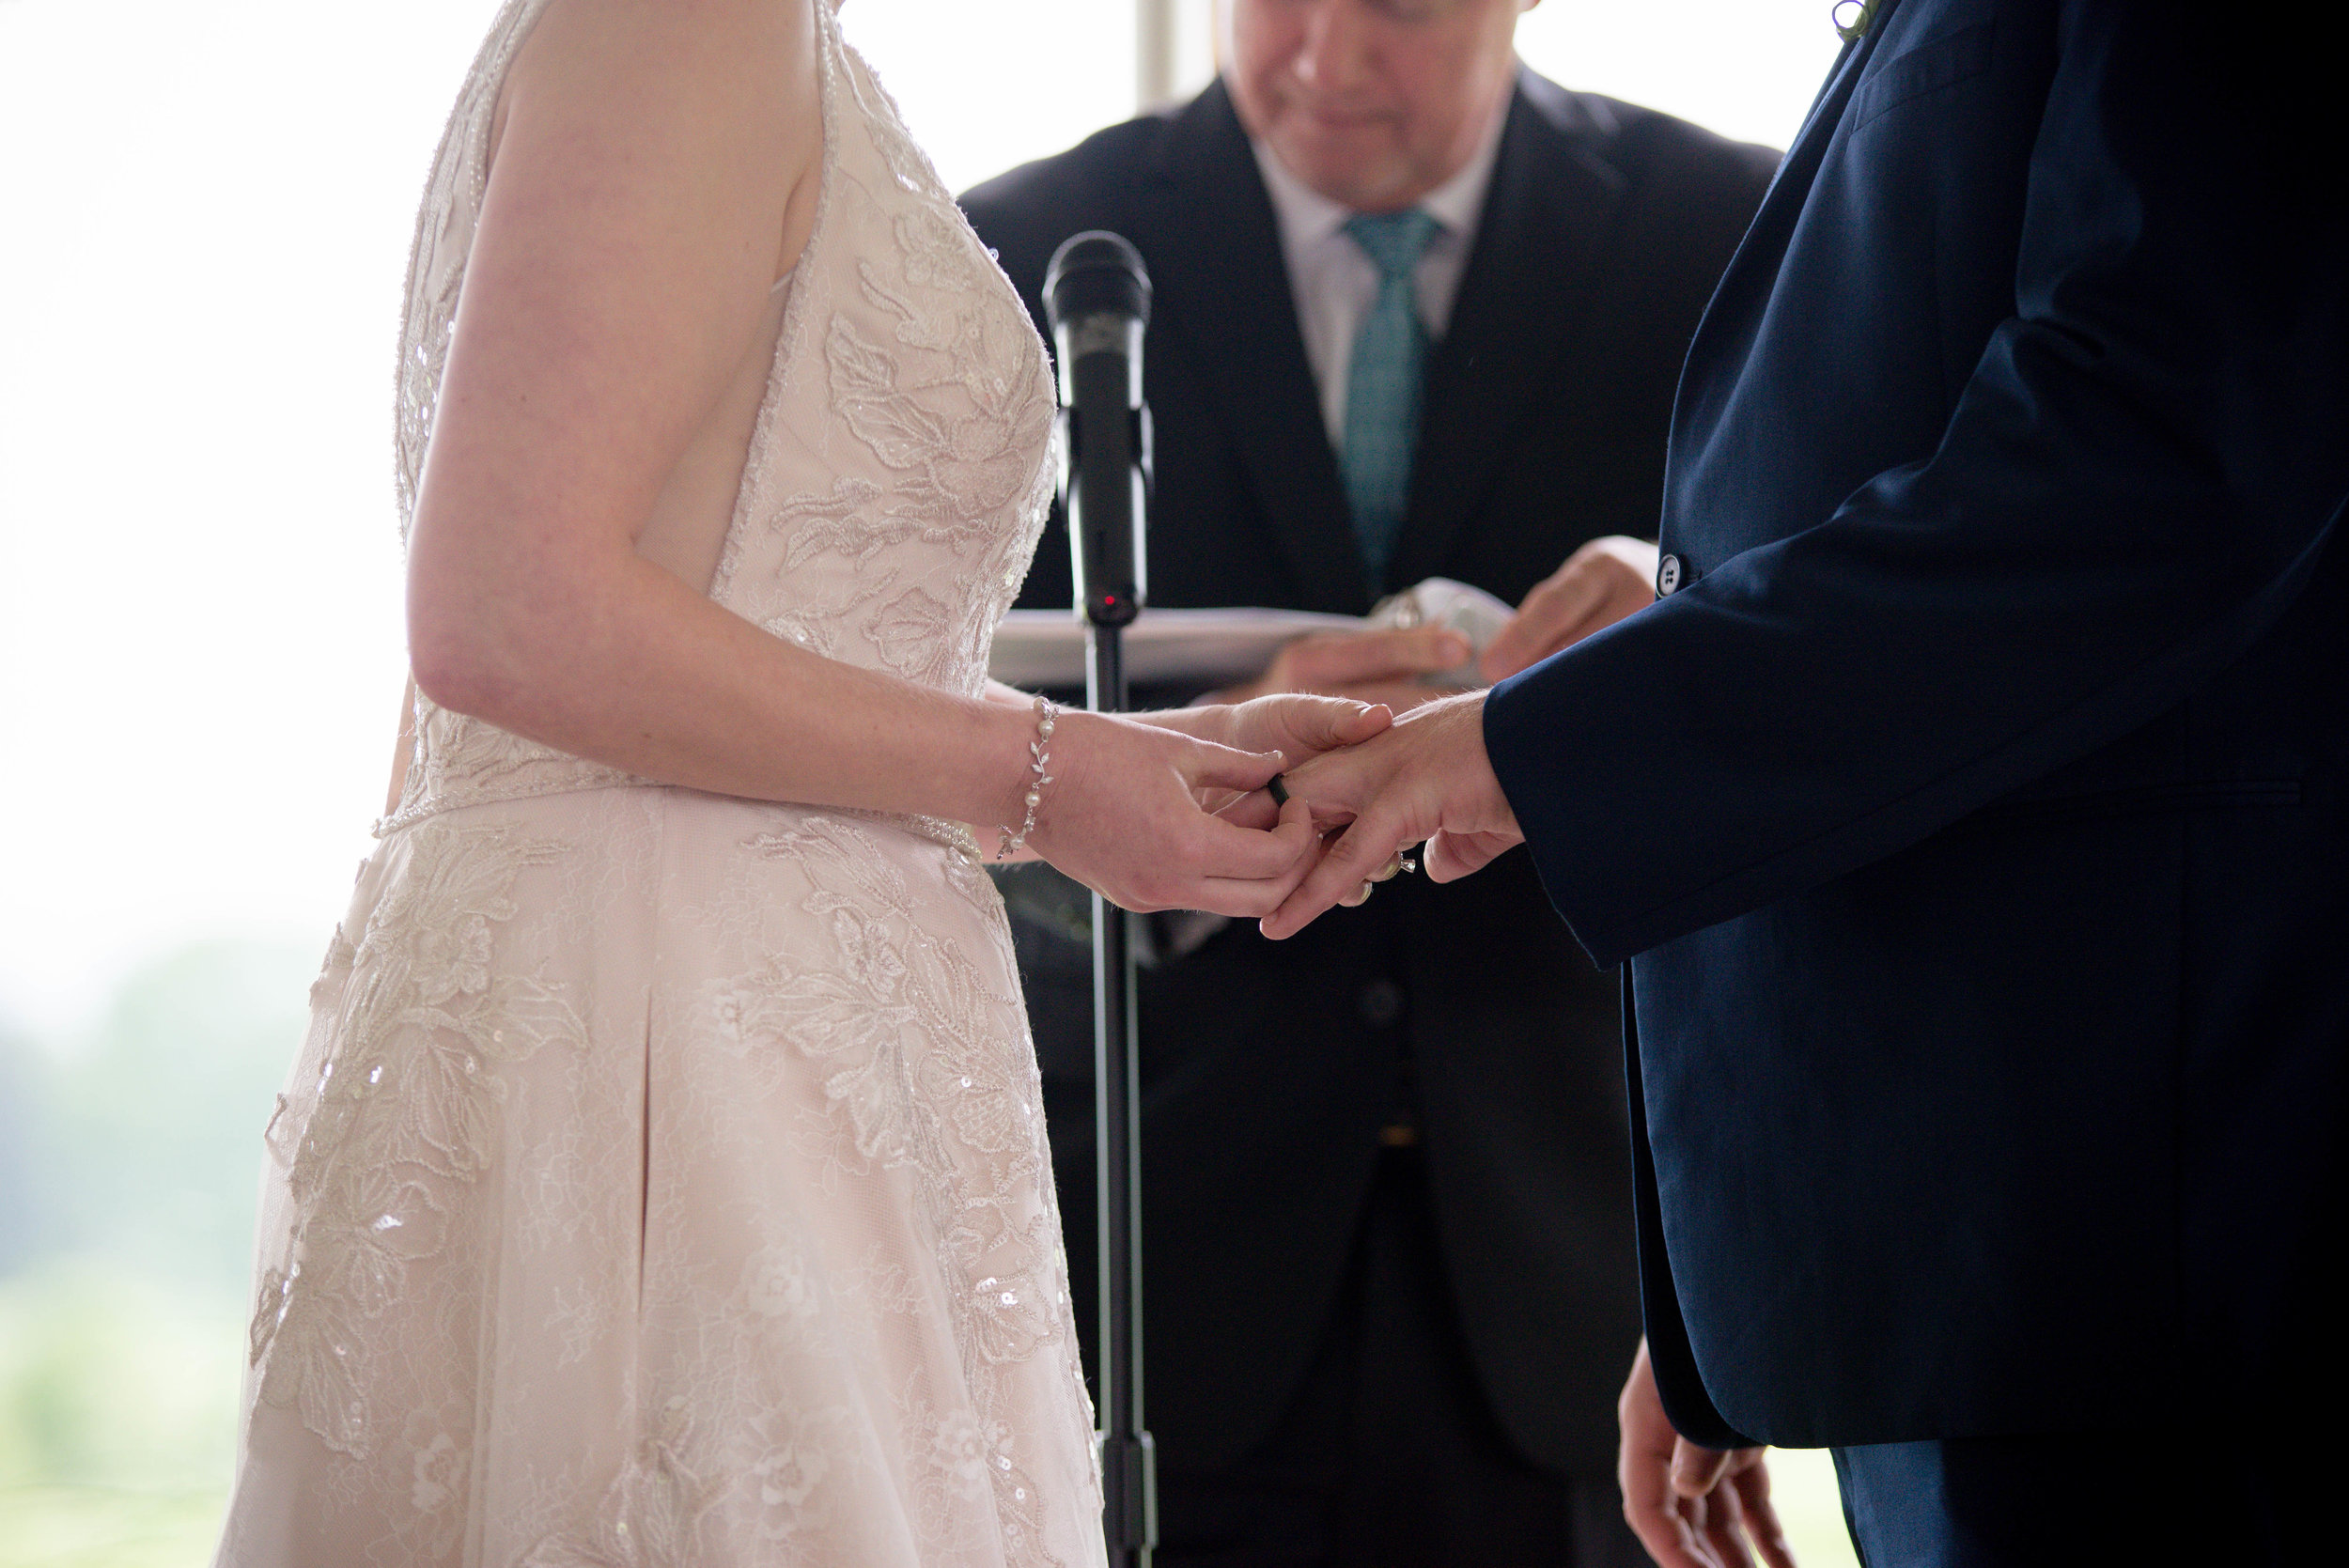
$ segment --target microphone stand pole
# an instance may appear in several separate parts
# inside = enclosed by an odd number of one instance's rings
[[[1127,241],[1095,230],[1064,241],[1050,260],[1045,286],[1046,309],[1057,342],[1063,403],[1064,478],[1078,612],[1087,623],[1087,706],[1096,713],[1120,713],[1129,706],[1121,636],[1146,601],[1145,515],[1151,460],[1149,419],[1142,396],[1142,356],[1151,289],[1142,257]],[[1155,1452],[1143,1421],[1139,1068],[1132,919],[1096,892],[1091,901],[1096,1010],[1095,1058],[1101,1324],[1098,1356],[1105,1538],[1111,1568],[1148,1568],[1157,1539]]]
[[[1099,1355],[1105,1529],[1112,1564],[1147,1568],[1156,1541],[1155,1452],[1142,1416],[1142,1262],[1140,1247],[1140,1119],[1138,1032],[1131,916],[1096,893],[1092,897],[1095,1009],[1097,1172],[1102,1318]],[[1129,698],[1122,660],[1122,625],[1091,620],[1087,632],[1087,701],[1091,712],[1127,711]]]

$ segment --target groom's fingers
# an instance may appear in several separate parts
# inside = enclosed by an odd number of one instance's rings
[[[1720,1561],[1703,1536],[1703,1503],[1691,1504],[1672,1495],[1660,1462],[1650,1473],[1625,1476],[1626,1518],[1642,1546],[1660,1568],[1722,1568]],[[1653,1485],[1641,1484],[1652,1478]]]
[[[1671,1478],[1674,1490],[1684,1498],[1706,1497],[1715,1489],[1735,1454],[1735,1451],[1708,1449],[1680,1438],[1675,1441],[1671,1467]]]
[[[1679,1497],[1672,1483],[1672,1462],[1680,1441],[1664,1413],[1654,1381],[1646,1345],[1642,1341],[1617,1405],[1621,1437],[1616,1476],[1624,1502],[1624,1517],[1651,1557],[1664,1568],[1722,1568],[1702,1536],[1706,1514],[1703,1500]]]
[[[1724,1568],[1754,1568],[1744,1545],[1738,1498],[1731,1488],[1720,1484],[1734,1452],[1707,1449],[1675,1436],[1670,1463],[1669,1478],[1671,1488],[1711,1558]]]
[[[1798,1568],[1771,1498],[1767,1465],[1758,1457],[1754,1463],[1732,1475],[1731,1485],[1737,1491],[1748,1534],[1766,1568]]]
[[[1423,857],[1423,868],[1431,881],[1441,883],[1455,880],[1480,870],[1512,844],[1494,833],[1458,833],[1441,830],[1426,844]]]
[[[1398,850],[1404,835],[1398,823],[1375,806],[1338,835],[1305,879],[1261,924],[1264,936],[1283,940],[1355,892]]]
[[[1734,1486],[1723,1484],[1706,1496],[1700,1504],[1704,1510],[1704,1537],[1714,1555],[1728,1568],[1757,1568],[1746,1541],[1745,1519],[1739,1497]]]
[[[1291,768],[1283,776],[1288,795],[1310,801],[1315,820],[1325,829],[1345,825],[1352,820],[1392,776],[1393,763],[1388,752],[1393,741],[1371,737],[1367,745],[1326,752]]]

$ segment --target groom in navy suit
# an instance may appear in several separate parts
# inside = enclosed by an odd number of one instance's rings
[[[1821,94],[1698,331],[1676,399],[1657,604],[1480,696],[1422,707],[1368,747],[1300,768],[1288,786],[1350,828],[1269,932],[1289,932],[1411,841],[1448,879],[1523,836],[1558,910],[1600,962],[1626,960],[1646,1346],[1626,1392],[1625,1476],[1648,1546],[1674,1568],[1723,1560],[1759,1484],[1753,1444],[1831,1445],[1866,1560],[1899,1565],[2338,1560],[2336,1511],[2320,1501],[2344,1392],[2340,1294],[2349,1093],[2349,242],[2338,120],[2305,51],[2172,0],[1879,0]]]

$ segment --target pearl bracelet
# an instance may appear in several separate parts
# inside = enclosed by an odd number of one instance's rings
[[[1049,746],[1059,709],[1050,699],[1038,693],[1034,700],[1037,722],[1037,738],[1031,743],[1031,784],[1024,797],[1025,816],[1017,833],[1007,827],[1000,828],[1001,838],[995,858],[998,862],[1006,861],[1023,847],[1035,824],[1043,788],[1053,781],[1045,771],[1049,764]]]

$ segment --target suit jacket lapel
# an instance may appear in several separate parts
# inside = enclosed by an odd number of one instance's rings
[[[1219,82],[1170,122],[1150,171],[1164,199],[1137,204],[1139,224],[1152,231],[1144,252],[1180,258],[1153,279],[1158,298],[1152,347],[1184,356],[1209,392],[1257,491],[1273,540],[1299,578],[1305,609],[1360,614],[1369,604],[1364,570],[1298,322],[1270,200],[1227,93]]]
[[[1692,339],[1675,400],[1671,442],[1678,449],[1692,423],[1703,416],[1727,387],[1711,383],[1714,366],[1742,363],[1742,350],[1758,322],[1755,295],[1767,293],[1844,109],[1895,8],[1895,0],[1884,0],[1865,36],[1847,42],[1772,179],[1755,217],[1724,271]],[[1672,493],[1668,462],[1667,503]]]
[[[1428,365],[1423,418],[1404,530],[1390,569],[1389,587],[1407,585],[1441,570],[1457,533],[1489,481],[1493,468],[1519,438],[1533,389],[1556,378],[1560,355],[1594,295],[1592,272],[1624,189],[1624,179],[1570,123],[1562,126],[1532,102],[1521,84],[1512,98],[1473,250],[1463,275],[1446,334]],[[1581,107],[1569,98],[1564,106],[1579,116]]]

